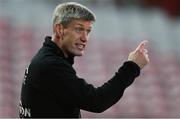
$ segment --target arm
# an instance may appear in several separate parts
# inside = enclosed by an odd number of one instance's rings
[[[45,74],[52,75],[52,81],[48,83],[50,89],[52,93],[56,95],[57,99],[61,104],[75,106],[73,107],[78,107],[85,110],[95,112],[103,112],[117,102],[122,96],[126,88],[133,83],[134,79],[138,76],[140,72],[140,68],[142,69],[148,61],[147,60],[144,53],[140,52],[140,50],[144,47],[142,43],[138,47],[134,52],[130,53],[129,58],[130,61],[125,62],[119,69],[118,71],[110,80],[100,87],[96,88],[92,85],[85,82],[84,79],[78,78],[74,70],[70,65],[64,63],[56,62],[52,62],[54,63],[49,65],[49,70],[50,71]]]
[[[134,62],[130,61],[128,61],[123,64],[123,65],[110,80],[100,87],[96,88],[92,85],[85,82],[85,80],[76,76],[75,72],[69,65],[58,63],[51,65],[50,72],[53,71],[52,78],[50,82],[48,84],[52,94],[54,94],[57,96],[59,103],[70,105],[75,106],[73,107],[78,107],[81,109],[93,112],[103,112],[117,102],[122,96],[124,92],[125,88],[132,84],[132,83],[137,76],[138,76],[140,72],[140,68]]]

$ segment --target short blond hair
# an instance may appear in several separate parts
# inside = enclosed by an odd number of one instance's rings
[[[76,19],[80,19],[90,21],[95,21],[95,19],[96,19],[94,14],[91,10],[84,6],[78,3],[74,2],[67,2],[65,3],[59,4],[55,9],[53,13],[53,25],[61,23],[59,24],[61,24],[66,27],[72,20]]]

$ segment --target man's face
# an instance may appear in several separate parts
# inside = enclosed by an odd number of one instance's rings
[[[77,20],[73,20],[72,22],[68,24],[66,28],[63,29],[62,39],[61,42],[61,47],[63,51],[66,54],[64,55],[71,56],[82,56],[84,53],[85,47],[86,47],[89,36],[90,31],[91,33],[91,29],[93,22],[94,21]]]

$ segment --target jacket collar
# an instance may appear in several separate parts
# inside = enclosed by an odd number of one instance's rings
[[[52,40],[51,41],[52,37],[48,36],[45,37],[45,42],[42,44],[46,47],[50,47],[53,48],[56,54],[61,57],[67,61],[72,65],[74,64],[74,57],[70,57],[66,58],[61,48],[59,48]]]

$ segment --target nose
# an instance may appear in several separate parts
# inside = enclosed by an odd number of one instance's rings
[[[88,34],[85,32],[83,32],[81,36],[81,41],[83,42],[87,42],[88,40]]]

